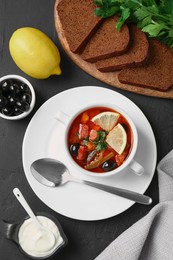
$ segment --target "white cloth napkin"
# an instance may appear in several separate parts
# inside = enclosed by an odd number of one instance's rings
[[[173,260],[173,150],[163,158],[158,165],[157,169],[158,173],[159,187],[159,199],[160,203],[155,206],[147,215],[137,222],[127,230],[123,233],[108,246],[95,260]]]

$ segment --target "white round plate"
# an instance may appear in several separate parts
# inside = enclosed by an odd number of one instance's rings
[[[134,204],[134,202],[96,189],[85,185],[70,182],[64,186],[55,188],[47,187],[39,183],[32,175],[30,169],[31,163],[37,159],[46,157],[58,159],[64,163],[68,168],[71,174],[77,177],[92,181],[98,182],[131,190],[141,193],[144,193],[148,187],[153,177],[156,165],[156,158],[157,154],[155,138],[151,126],[143,113],[132,101],[115,91],[100,87],[89,86],[73,88],[60,93],[51,98],[40,107],[33,117],[28,126],[24,137],[23,146],[23,164],[26,177],[35,194],[48,206],[52,209],[61,214],[68,217],[80,220],[99,220],[108,218],[116,215],[124,211]],[[136,125],[139,137],[139,144],[135,158],[145,169],[145,173],[140,177],[133,173],[130,169],[126,169],[122,172],[112,177],[102,178],[97,178],[84,175],[73,166],[67,159],[64,150],[63,136],[65,129],[65,125],[57,120],[57,115],[59,111],[72,115],[85,106],[90,106],[94,102],[115,104],[124,110],[129,114]]]

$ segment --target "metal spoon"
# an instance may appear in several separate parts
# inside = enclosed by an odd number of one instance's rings
[[[67,168],[63,163],[58,161],[58,160],[47,158],[43,158],[37,160],[32,163],[30,168],[31,170],[32,175],[42,184],[46,185],[47,186],[54,187],[63,185],[68,182],[71,181],[78,183],[85,184],[104,191],[111,193],[130,200],[137,202],[142,204],[149,205],[152,203],[152,199],[149,197],[145,195],[124,189],[119,188],[105,185],[75,178],[71,175],[70,174]]]

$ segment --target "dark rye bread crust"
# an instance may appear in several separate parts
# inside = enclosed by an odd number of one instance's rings
[[[95,6],[93,0],[87,0],[83,1],[79,0],[60,0],[57,6],[57,11],[62,27],[63,32],[66,38],[69,45],[70,50],[75,53],[81,52],[84,47],[88,41],[95,32],[103,20],[99,17],[97,17],[94,13]]]
[[[143,64],[146,61],[148,53],[149,45],[147,37],[145,33],[144,33],[133,24],[129,24],[130,38],[130,46],[128,51],[124,54],[119,56],[115,56],[111,58],[102,60],[95,63],[97,69],[102,72],[110,72],[122,69],[122,68],[138,66]]]
[[[110,18],[105,20],[104,22],[95,33],[87,44],[82,54],[81,53],[81,58],[89,62],[96,62],[99,60],[111,57],[115,55],[120,55],[124,53],[128,50],[129,46],[130,39],[129,30],[127,25],[124,25],[122,29],[120,31],[116,30],[115,26],[118,19],[118,17],[112,17]]]
[[[134,68],[124,69],[119,73],[118,78],[121,83],[130,84],[132,85],[161,90],[161,91],[165,91],[171,87],[173,86],[173,53],[170,48],[166,45],[154,39],[155,40],[150,40],[149,44],[150,46],[150,51],[147,63],[143,66]]]

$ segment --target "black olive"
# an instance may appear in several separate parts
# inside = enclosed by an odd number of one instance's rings
[[[17,99],[13,96],[9,95],[8,97],[8,101],[10,105],[12,105],[16,103],[17,101]]]
[[[15,95],[18,95],[20,91],[19,86],[19,81],[18,83],[17,81],[13,83],[13,87]],[[12,90],[12,87],[11,88]]]
[[[23,93],[29,93],[30,95],[30,90],[28,86],[24,83],[21,83],[19,86],[19,91]]]
[[[15,104],[17,108],[18,106],[19,110],[21,110],[23,112],[30,110],[29,109],[29,104],[25,102],[21,101],[17,101]]]
[[[78,154],[78,152],[80,145],[79,143],[75,143],[71,145],[70,148],[70,152],[73,156],[77,156]]]
[[[16,116],[22,113],[22,112],[18,107],[14,106],[13,110],[14,116]]]
[[[118,166],[116,165],[115,161],[111,160],[107,160],[109,161],[104,162],[102,166],[102,169],[106,172],[113,170]]]
[[[1,113],[7,116],[11,116],[13,113],[12,107],[11,109],[9,106],[5,106],[1,109]]]
[[[6,80],[4,80],[1,84],[2,91],[7,92],[5,91],[10,91],[11,86],[13,86],[13,81],[10,79]]]
[[[0,108],[4,107],[8,102],[6,98],[2,96],[0,98]]]
[[[31,95],[26,93],[24,93],[20,96],[20,100],[29,104],[31,103],[31,99],[32,99]]]

